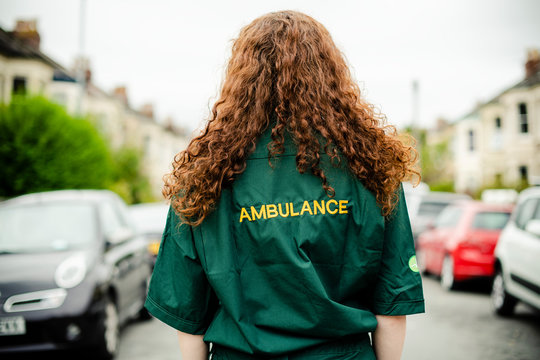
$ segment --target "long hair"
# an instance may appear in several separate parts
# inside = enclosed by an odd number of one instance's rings
[[[214,208],[224,187],[229,186],[245,170],[247,158],[254,150],[261,134],[271,125],[272,142],[268,144],[269,160],[284,151],[285,131],[289,133],[297,148],[296,163],[299,173],[310,172],[321,179],[321,185],[330,198],[335,192],[320,165],[320,152],[323,148],[335,164],[343,156],[353,174],[375,195],[383,215],[390,215],[397,201],[397,190],[401,181],[413,175],[420,176],[414,167],[417,156],[416,152],[400,140],[394,127],[386,125],[384,116],[377,113],[372,105],[362,99],[359,87],[353,80],[346,62],[326,29],[311,17],[295,11],[281,11],[261,16],[243,28],[234,43],[219,98],[213,106],[209,120],[200,135],[191,140],[186,150],[176,155],[173,164],[173,171],[165,177],[164,195],[184,222],[198,226]]]

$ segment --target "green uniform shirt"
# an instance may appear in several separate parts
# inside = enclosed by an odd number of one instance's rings
[[[374,314],[401,315],[424,312],[421,279],[417,269],[412,235],[402,189],[399,202],[393,215],[385,220],[375,198],[345,167],[332,167],[326,154],[321,154],[321,164],[336,195],[330,199],[322,188],[320,179],[312,174],[300,174],[296,168],[294,146],[287,142],[284,154],[277,157],[271,167],[268,162],[267,145],[271,140],[267,130],[248,161],[246,171],[228,188],[224,189],[216,208],[197,228],[180,223],[174,212],[170,210],[160,250],[151,281],[146,306],[155,317],[183,332],[205,335],[206,340],[251,354],[277,355],[302,349],[344,336],[372,332],[378,325]]]

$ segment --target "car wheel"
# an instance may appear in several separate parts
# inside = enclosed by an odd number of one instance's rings
[[[454,276],[454,265],[453,258],[449,255],[445,255],[443,262],[441,272],[440,282],[442,287],[447,290],[453,290],[456,286],[456,282]]]
[[[118,313],[116,305],[111,299],[107,299],[102,317],[100,329],[101,331],[96,349],[97,358],[104,359],[113,359],[118,351],[120,326]]]
[[[491,298],[495,313],[501,316],[508,316],[512,315],[515,307],[517,303],[517,299],[512,296],[506,292],[505,287],[503,274],[501,269],[497,269],[492,285]]]
[[[138,315],[138,320],[142,321],[146,321],[152,319],[152,316],[144,306],[143,306],[139,312]]]
[[[152,319],[152,316],[145,307],[144,305],[147,296],[150,279],[149,277],[145,282],[143,286],[143,290],[142,292],[143,296],[142,299],[142,304],[143,304],[140,310],[139,310],[137,319],[141,321],[144,321]]]

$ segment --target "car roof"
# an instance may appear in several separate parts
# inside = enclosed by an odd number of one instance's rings
[[[55,201],[76,201],[97,202],[114,199],[118,199],[118,195],[108,190],[55,190],[57,191],[52,191],[28,194],[19,196],[0,203],[0,206],[17,205],[23,205]]]
[[[495,203],[486,202],[474,200],[461,200],[450,204],[454,206],[465,207],[473,211],[483,211],[487,210],[496,211],[511,212],[514,206],[513,204]]]
[[[519,196],[520,200],[521,198],[533,196],[534,197],[540,196],[540,186],[533,186],[535,187],[530,187],[520,192]]]
[[[471,199],[471,197],[465,194],[460,194],[448,192],[429,192],[421,195],[422,201],[423,202],[429,201],[438,202],[444,202],[460,200],[466,200]]]
[[[153,210],[158,211],[162,211],[163,209],[167,209],[168,211],[169,206],[170,205],[165,202],[154,202],[150,203],[142,203],[129,205],[128,208],[129,211],[147,211],[145,210],[151,211]]]

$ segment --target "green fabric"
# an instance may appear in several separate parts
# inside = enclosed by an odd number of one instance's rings
[[[368,334],[350,336],[333,341],[330,341],[323,344],[283,355],[264,357],[260,355],[252,355],[226,348],[216,345],[212,347],[211,354],[211,360],[259,360],[263,359],[268,360],[358,360],[376,360],[373,348],[372,348]]]
[[[217,207],[200,226],[193,228],[180,223],[174,212],[170,212],[151,282],[146,306],[155,317],[181,331],[196,334],[205,334],[205,340],[250,354],[278,355],[295,351],[353,334],[365,334],[374,330],[377,324],[375,314],[400,315],[424,312],[424,305],[420,275],[413,266],[414,246],[403,192],[400,188],[400,201],[393,215],[387,219],[382,216],[374,196],[344,168],[333,167],[326,155],[321,155],[322,165],[330,183],[336,191],[335,197],[329,198],[322,189],[320,179],[310,174],[301,174],[296,170],[294,146],[288,145],[284,154],[276,158],[272,167],[268,163],[267,146],[271,138],[267,132],[248,161],[246,171],[228,188],[224,189]]]

